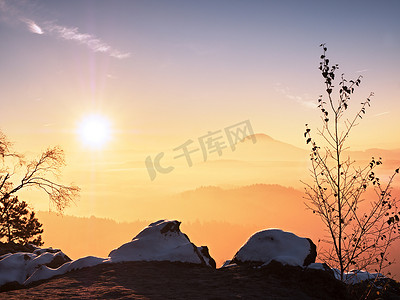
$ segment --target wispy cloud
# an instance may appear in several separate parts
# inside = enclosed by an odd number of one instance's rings
[[[18,23],[21,21],[17,18],[22,15],[21,14],[20,10],[18,7],[18,2],[13,3],[13,5],[8,5],[9,1],[4,0],[0,0],[0,21],[5,23],[12,24]]]
[[[90,49],[95,52],[101,52],[109,55],[116,58],[121,59],[130,57],[130,53],[122,52],[112,47],[95,36],[90,34],[84,33],[79,32],[78,27],[66,27],[51,23],[44,24],[45,33],[55,36],[62,39],[74,41],[87,46]]]
[[[36,34],[40,34],[40,35],[44,33],[42,29],[33,21],[28,19],[21,19],[21,21],[25,23],[27,26],[29,31]]]
[[[311,98],[308,94],[305,94],[301,96],[297,95],[294,95],[291,93],[289,88],[284,86],[280,83],[276,83],[274,87],[276,92],[277,92],[294,101],[300,104],[301,105],[311,109],[316,109],[317,107],[316,101],[312,99]]]
[[[364,73],[368,71],[368,69],[364,69],[360,70],[358,70],[354,73]]]
[[[40,35],[47,35],[66,40],[73,41],[88,47],[91,51],[103,53],[115,58],[120,59],[128,58],[131,54],[128,52],[123,52],[109,45],[101,39],[92,34],[80,32],[77,27],[69,27],[60,25],[53,22],[39,21],[35,21],[36,17],[25,17],[28,15],[23,8],[25,6],[29,4],[29,2],[21,1],[12,1],[0,0],[0,21],[15,25],[23,23],[30,32]]]
[[[376,117],[382,116],[391,113],[388,111],[380,113],[373,115]]]

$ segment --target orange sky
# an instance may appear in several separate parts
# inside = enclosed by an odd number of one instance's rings
[[[321,125],[315,99],[325,90],[318,68],[321,42],[328,42],[328,55],[350,79],[362,74],[364,78],[354,97],[354,108],[374,90],[375,96],[366,116],[351,135],[351,150],[378,148],[389,149],[383,171],[385,177],[399,158],[400,140],[398,136],[400,104],[399,58],[400,46],[398,3],[390,1],[384,5],[370,1],[361,5],[346,3],[348,10],[307,1],[300,5],[295,0],[282,3],[229,1],[167,2],[107,1],[102,2],[20,1],[0,0],[0,38],[3,42],[0,51],[0,128],[15,144],[15,149],[32,158],[50,145],[60,145],[66,152],[67,166],[63,172],[62,182],[73,182],[82,188],[81,198],[64,212],[70,215],[107,217],[120,221],[174,217],[174,206],[165,210],[167,216],[152,208],[164,205],[181,193],[204,186],[231,188],[260,183],[280,185],[302,189],[300,180],[308,180],[308,154],[303,135],[305,122],[314,128]],[[226,147],[221,153],[210,153],[205,162],[201,149],[192,155],[193,166],[189,167],[184,157],[174,159],[177,154],[173,149],[191,139],[199,150],[199,137],[219,130]],[[78,130],[82,120],[93,114],[102,114],[110,123],[110,139],[101,147],[93,149],[81,140]],[[225,129],[247,119],[258,139],[255,144],[249,141],[239,145],[234,152],[229,146]],[[161,166],[174,166],[173,172],[159,175],[152,181],[145,163],[147,156],[153,159],[160,152],[166,153]],[[30,190],[20,195],[36,209],[46,210],[50,207],[45,194]],[[189,206],[187,215],[177,208],[176,216],[189,219]],[[213,201],[205,199],[205,206],[212,210]],[[327,10],[337,17],[325,18]],[[369,159],[358,153],[362,160]]]
[[[400,112],[400,32],[400,1],[318,1],[243,1],[230,0],[212,1],[133,1],[129,0],[109,1],[0,0],[0,128],[14,144],[14,149],[25,154],[28,161],[50,146],[58,145],[65,151],[67,164],[58,180],[66,185],[72,182],[81,188],[81,196],[64,211],[65,217],[47,213],[52,208],[46,194],[33,189],[21,191],[18,198],[28,202],[38,213],[39,221],[43,222],[45,246],[58,247],[74,259],[87,255],[105,256],[113,249],[130,240],[146,225],[160,219],[176,219],[182,221],[181,229],[198,245],[207,245],[219,267],[225,259],[230,259],[251,234],[263,228],[280,228],[317,241],[324,236],[322,222],[305,207],[302,181],[309,182],[309,152],[303,134],[307,122],[314,133],[321,127],[320,112],[316,107],[318,96],[324,93],[325,86],[318,68],[321,54],[320,43],[328,43],[328,58],[340,65],[337,77],[343,72],[348,79],[363,78],[351,101],[346,117],[353,114],[373,90],[372,105],[349,137],[349,155],[365,166],[372,156],[382,156],[384,164],[376,172],[384,182],[400,164],[399,116]],[[229,133],[237,133],[239,139],[254,133],[256,142],[248,138],[233,145]],[[188,141],[191,163],[183,155],[182,147]],[[93,115],[104,119],[88,126]],[[398,257],[400,247],[398,243],[392,253]],[[399,278],[400,268],[397,264],[394,274]],[[159,156],[160,164],[149,167]],[[400,177],[393,184],[400,187]]]

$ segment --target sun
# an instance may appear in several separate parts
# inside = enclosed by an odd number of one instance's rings
[[[92,115],[85,116],[78,126],[78,134],[81,140],[84,145],[91,148],[96,149],[102,148],[111,138],[111,125],[109,120],[104,116],[97,114],[90,114]]]

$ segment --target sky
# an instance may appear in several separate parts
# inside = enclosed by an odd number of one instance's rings
[[[225,168],[205,168],[199,149],[192,168],[181,160],[169,174],[158,174],[154,180],[145,162],[148,156],[154,162],[157,153],[166,153],[161,165],[165,169],[174,159],[174,150],[189,140],[195,141],[211,132],[222,131],[238,123],[249,122],[253,131],[298,148],[306,149],[303,135],[305,122],[317,128],[320,124],[316,101],[324,91],[324,84],[318,69],[322,42],[327,44],[329,57],[349,79],[362,75],[362,84],[354,96],[354,109],[373,91],[372,106],[351,137],[351,145],[354,150],[377,148],[392,150],[400,148],[400,140],[398,136],[400,105],[400,30],[400,2],[395,1],[148,1],[46,1],[0,0],[0,128],[14,143],[15,148],[29,156],[39,153],[48,146],[59,145],[66,151],[67,163],[63,181],[73,181],[82,188],[81,200],[66,212],[87,217],[92,215],[129,220],[127,213],[108,206],[111,200],[136,212],[131,218],[139,218],[149,195],[183,192],[204,185],[237,186],[254,183],[275,183],[294,187],[301,179],[296,175],[307,172],[305,166],[288,181],[283,171],[275,180],[263,177],[262,168],[241,170],[238,161],[244,157],[233,157],[227,141],[223,156],[210,153],[210,159],[229,158],[233,163]],[[97,125],[109,134],[97,143],[97,132],[89,129]],[[101,118],[100,124],[84,125],[92,118]],[[39,209],[48,208],[45,200],[34,205]],[[32,199],[42,199],[43,195],[29,192]],[[249,144],[246,154],[253,155]],[[270,156],[267,161],[278,160]]]

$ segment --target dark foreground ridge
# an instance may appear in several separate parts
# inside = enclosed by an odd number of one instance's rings
[[[274,262],[264,268],[254,268],[247,266],[235,266],[227,268],[217,269],[192,264],[172,262],[124,262],[120,263],[103,264],[70,272],[66,274],[19,289],[0,293],[0,299],[48,299],[51,294],[51,299],[233,299],[237,298],[246,299],[348,299],[345,284],[337,280],[328,272],[317,270],[304,270],[299,267],[284,266]]]

